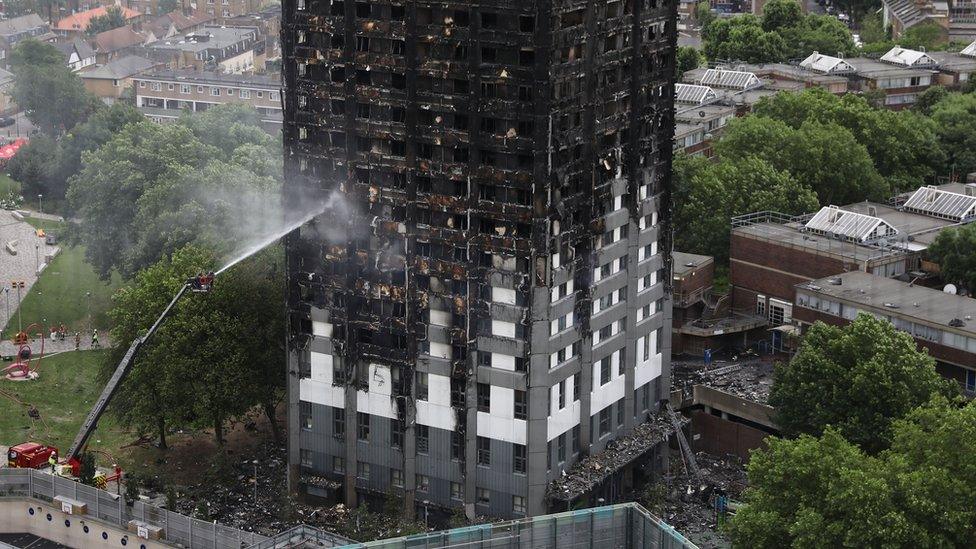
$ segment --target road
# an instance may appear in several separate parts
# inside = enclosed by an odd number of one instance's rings
[[[15,124],[4,128],[0,128],[0,137],[10,140],[15,139],[18,137],[25,137],[30,135],[35,129],[32,123],[28,120],[23,112],[14,114]]]

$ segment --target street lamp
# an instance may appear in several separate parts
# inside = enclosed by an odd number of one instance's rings
[[[4,290],[6,305],[5,326],[10,323],[9,302],[9,295],[10,287],[4,287],[3,290]]]
[[[87,290],[86,294],[87,300],[87,305],[88,327],[88,332],[91,333],[92,331],[91,305],[91,292]]]
[[[38,196],[38,201],[39,207],[38,209],[39,213],[43,214],[42,203],[42,199],[43,195],[39,193],[37,196]]]
[[[39,261],[39,244],[35,243],[35,275],[36,275],[38,271]]]

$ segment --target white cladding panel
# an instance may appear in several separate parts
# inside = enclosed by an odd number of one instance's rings
[[[511,371],[515,371],[515,358],[514,356],[497,353],[491,353],[491,367]]]
[[[515,323],[496,320],[492,320],[492,335],[513,338],[515,337]]]
[[[429,353],[432,357],[436,357],[446,359],[451,359],[451,349],[450,345],[443,343],[434,342],[430,342],[430,348]]]
[[[333,332],[333,324],[328,322],[318,321],[312,321],[312,335],[320,337],[331,337]]]
[[[450,404],[450,377],[434,374],[428,374],[428,401],[417,401],[417,423],[446,430],[455,430],[455,413]]]
[[[430,311],[430,324],[442,326],[451,326],[452,316],[451,312],[432,309]]]
[[[494,302],[513,305],[516,303],[516,292],[514,289],[510,289],[497,287],[492,287],[492,301]]]

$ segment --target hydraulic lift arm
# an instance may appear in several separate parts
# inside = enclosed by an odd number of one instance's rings
[[[125,378],[129,372],[137,354],[141,346],[149,340],[169,315],[176,304],[191,286],[185,283],[176,294],[163,312],[145,334],[135,339],[130,346],[79,430],[70,449],[64,457],[68,460],[76,460],[96,427],[99,420],[115,393],[119,385]]]

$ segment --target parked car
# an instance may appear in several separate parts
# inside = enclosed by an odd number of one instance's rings
[[[7,127],[15,124],[16,120],[12,117],[0,117],[0,127]]]

